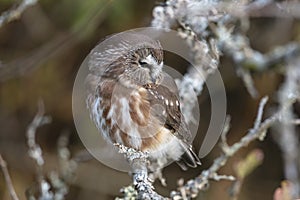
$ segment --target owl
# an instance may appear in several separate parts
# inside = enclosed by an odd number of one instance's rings
[[[175,160],[184,171],[188,166],[195,167],[200,163],[199,159],[192,149],[192,137],[180,108],[180,102],[177,88],[173,78],[163,71],[163,49],[159,42],[145,35],[136,33],[128,33],[114,36],[111,43],[104,45],[104,48],[97,47],[92,50],[89,56],[88,61],[89,73],[86,79],[87,91],[87,97],[86,101],[91,117],[97,128],[107,142],[120,144],[133,149],[144,152],[148,152],[150,159],[155,160],[159,159],[170,160]]]

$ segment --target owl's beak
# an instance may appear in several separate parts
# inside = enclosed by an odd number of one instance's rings
[[[163,63],[164,62],[158,63],[157,62],[152,56],[153,55],[149,55],[144,59],[140,61],[145,64],[142,64],[142,66],[149,69],[150,71],[151,81],[154,83],[156,83],[159,76],[162,71]]]
[[[159,78],[160,75],[162,71],[163,63],[162,61],[160,64],[151,65],[153,66],[150,68],[150,71],[153,84],[154,83],[156,83],[158,78]]]

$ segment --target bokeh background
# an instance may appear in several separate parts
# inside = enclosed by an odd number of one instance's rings
[[[72,89],[76,74],[82,62],[92,48],[106,36],[133,28],[149,26],[152,18],[152,8],[160,2],[148,0],[124,0],[120,1],[92,0],[50,0],[43,0],[36,5],[27,9],[19,19],[0,27],[0,152],[7,162],[13,183],[20,199],[25,199],[25,191],[36,183],[36,169],[34,163],[28,156],[25,135],[26,129],[37,111],[37,104],[40,99],[44,101],[46,114],[52,116],[52,123],[44,126],[38,130],[37,142],[41,145],[46,162],[44,170],[45,174],[57,169],[57,139],[62,132],[66,131],[70,132],[70,150],[73,155],[85,149],[77,135],[72,116]],[[264,152],[264,162],[248,176],[244,181],[239,199],[243,200],[258,199],[271,199],[276,188],[280,186],[280,182],[284,179],[282,166],[281,153],[271,134],[262,142],[254,142],[231,159],[226,166],[222,168],[221,173],[235,175],[234,168],[235,164],[253,149],[258,148]],[[105,166],[96,160],[91,159],[79,164],[74,182],[66,199],[78,200],[111,199],[121,195],[119,189],[131,183],[130,177],[125,173],[116,171]],[[235,67],[230,59],[223,56],[220,69],[226,87],[228,112],[232,116],[231,129],[228,136],[230,144],[238,140],[251,128],[256,115],[258,100],[250,97],[235,71]],[[272,50],[275,46],[287,43],[288,41],[300,39],[300,28],[298,20],[286,18],[261,18],[251,18],[248,35],[253,48],[265,52]],[[163,171],[169,185],[165,189],[158,182],[154,185],[159,193],[167,195],[171,189],[176,189],[176,180],[180,178],[186,179],[193,177],[211,165],[213,159],[221,153],[217,145],[212,152],[202,160],[203,166],[184,172],[175,164],[169,166]],[[271,101],[268,105],[268,109],[276,108],[276,91],[283,79],[280,70],[269,70],[264,72],[253,73],[255,84],[261,96],[266,95],[271,96]],[[199,98],[199,105],[201,112],[201,120],[198,135],[195,141],[195,146],[198,151],[209,122],[210,115],[208,94],[205,90]],[[229,181],[211,182],[207,191],[200,194],[199,199],[229,199],[230,188],[233,184]],[[0,199],[6,200],[10,199],[2,173],[0,173]],[[174,58],[172,66],[183,74],[189,64]],[[0,13],[16,5],[17,1],[7,0],[0,0]]]

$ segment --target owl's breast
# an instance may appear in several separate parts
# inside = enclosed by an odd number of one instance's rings
[[[107,140],[113,143],[117,142],[126,146],[141,150],[145,148],[142,146],[149,146],[149,140],[155,139],[155,138],[162,126],[159,122],[159,120],[154,117],[148,98],[147,90],[141,87],[137,89],[128,88],[111,80],[106,81],[102,81],[97,90],[96,94],[92,97],[90,97],[89,106],[92,114],[92,118],[99,130],[106,139]]]

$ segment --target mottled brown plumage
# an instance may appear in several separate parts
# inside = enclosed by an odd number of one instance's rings
[[[97,127],[107,141],[114,143],[119,143],[132,148],[142,151],[148,151],[152,159],[157,159],[164,158],[178,161],[181,167],[185,169],[186,165],[194,167],[200,163],[198,158],[191,149],[191,134],[186,124],[180,109],[180,105],[177,88],[173,79],[162,71],[163,63],[163,51],[161,45],[157,42],[146,36],[137,34],[130,34],[120,39],[117,44],[101,51],[96,48],[91,52],[89,63],[89,67],[90,73],[87,78],[88,94],[87,99],[87,103],[91,116]]]

